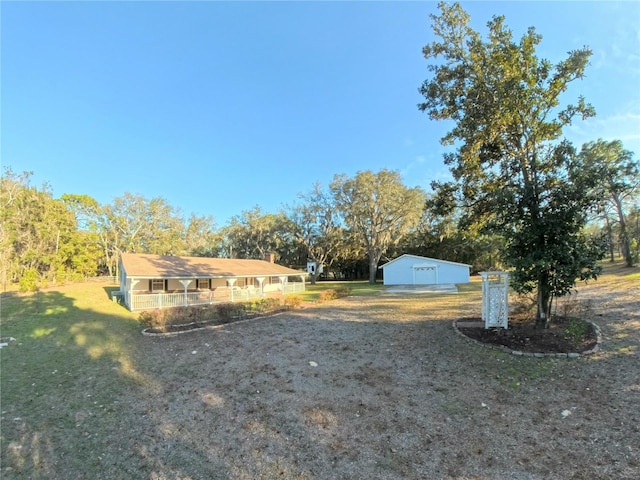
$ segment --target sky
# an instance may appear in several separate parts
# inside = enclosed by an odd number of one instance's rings
[[[127,192],[150,199],[161,197],[185,215],[213,216],[217,227],[226,226],[232,217],[259,206],[263,213],[273,213],[296,203],[299,194],[310,191],[316,182],[326,187],[337,173],[353,177],[359,171],[398,170],[406,186],[428,189],[431,181],[448,178],[440,138],[452,127],[449,123],[432,121],[416,107],[422,100],[417,88],[430,76],[421,48],[434,40],[429,15],[437,12],[437,2],[216,2],[109,2],[16,2],[1,1],[0,142],[1,164],[17,173],[32,171],[31,185],[48,184],[55,199],[66,193],[88,195],[105,205]],[[640,1],[613,2],[504,2],[464,1],[460,3],[471,15],[471,25],[483,35],[492,15],[504,15],[517,40],[533,25],[543,38],[536,54],[556,64],[570,51],[587,46],[594,51],[584,80],[570,84],[566,99],[573,102],[581,94],[596,108],[596,118],[576,122],[563,133],[578,147],[588,141],[621,139],[625,148],[640,154]]]

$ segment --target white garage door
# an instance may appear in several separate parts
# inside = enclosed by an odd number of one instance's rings
[[[414,284],[437,284],[437,266],[414,266]]]

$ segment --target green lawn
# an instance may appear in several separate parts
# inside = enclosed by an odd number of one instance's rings
[[[136,316],[109,300],[109,290],[118,289],[90,283],[67,286],[30,295],[13,294],[2,298],[0,317],[0,337],[17,339],[0,350],[1,430],[2,469],[11,468],[0,473],[5,478],[10,478],[12,473],[18,478],[45,478],[54,468],[49,464],[52,448],[60,452],[70,472],[86,471],[88,478],[97,478],[90,473],[100,471],[100,453],[110,442],[116,442],[121,429],[126,428],[117,414],[117,400],[131,385],[146,381],[136,370],[133,354],[140,331]]]
[[[366,281],[320,281],[313,285],[306,283],[306,292],[299,294],[306,302],[314,302],[318,300],[320,292],[332,289],[336,290],[345,289],[349,289],[352,296],[374,295],[380,292],[384,289],[382,282],[371,284]]]

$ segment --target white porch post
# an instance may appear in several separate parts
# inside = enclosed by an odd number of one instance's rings
[[[180,283],[183,285],[184,289],[184,305],[187,306],[188,306],[188,296],[187,289],[190,282],[190,280],[180,280]]]
[[[281,283],[281,290],[282,294],[284,294],[288,276],[279,276],[279,279]]]
[[[227,279],[227,283],[230,288],[230,301],[233,302],[234,300],[233,287],[237,279],[233,278],[231,279]]]
[[[133,294],[133,280],[127,279],[126,284],[127,282],[127,290],[125,294],[127,295],[127,299],[129,304],[128,306],[130,311],[133,311],[133,301],[134,303]],[[127,301],[124,302],[127,303]]]
[[[260,296],[264,296],[263,283],[265,279],[265,277],[256,277],[257,282],[258,280],[260,291]]]

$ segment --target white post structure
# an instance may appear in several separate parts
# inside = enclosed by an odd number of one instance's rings
[[[180,283],[183,285],[184,289],[184,305],[187,306],[188,306],[188,285],[189,285],[191,281],[189,280],[180,280]]]
[[[279,278],[281,286],[281,290],[282,294],[285,294],[286,285],[288,277],[286,276],[279,276]]]
[[[229,285],[230,289],[230,301],[233,302],[234,300],[233,288],[236,281],[235,277],[231,279],[227,279],[227,284]]]
[[[508,328],[508,272],[494,271],[492,272],[480,272],[482,279],[482,318],[485,323],[485,329],[492,328]]]
[[[264,295],[264,288],[263,283],[265,279],[265,277],[256,277],[256,281],[257,280],[259,284],[260,296],[263,297]]]

